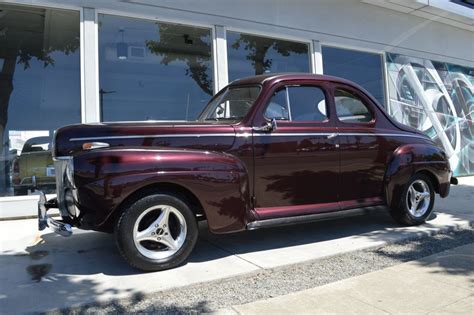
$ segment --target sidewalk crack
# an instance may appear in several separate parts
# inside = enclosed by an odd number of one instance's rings
[[[244,258],[237,254],[232,252],[217,244],[213,242],[208,239],[202,239],[211,245],[225,252],[242,260],[260,269],[265,269],[264,267],[260,266],[257,264]]]

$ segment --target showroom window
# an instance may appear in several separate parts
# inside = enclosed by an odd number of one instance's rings
[[[213,70],[211,29],[165,23],[108,15],[99,15],[99,64],[101,121],[179,120],[195,120],[207,103],[213,94]]]
[[[31,194],[34,187],[49,192],[55,191],[55,181],[51,149],[51,139],[55,129],[67,124],[81,122],[80,73],[80,12],[38,8],[24,6],[0,5],[0,161],[0,196],[21,195]]]
[[[360,85],[373,95],[379,103],[383,106],[385,105],[383,68],[382,56],[379,54],[339,48],[324,46],[322,48],[323,64],[324,74],[340,77],[350,80]]]
[[[240,78],[267,73],[288,72],[310,72],[309,44],[283,40],[228,31],[226,35],[227,39],[228,69],[229,82]]]

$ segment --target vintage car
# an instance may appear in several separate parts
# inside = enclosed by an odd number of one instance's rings
[[[13,160],[12,167],[12,182],[14,190],[14,195],[27,195],[29,189],[40,189],[47,193],[53,192],[55,188],[55,169],[53,163],[50,147],[51,139],[50,137],[34,137],[27,140],[23,146],[20,155]]]
[[[71,235],[71,226],[99,231],[114,232],[120,253],[131,266],[148,271],[172,268],[184,262],[195,246],[198,235],[198,220],[207,220],[208,229],[214,233],[226,233],[328,218],[337,215],[352,214],[371,207],[388,209],[395,220],[404,225],[423,224],[431,214],[436,192],[442,197],[448,196],[451,183],[456,184],[445,153],[427,135],[393,121],[369,93],[354,83],[334,77],[308,74],[271,74],[241,79],[233,82],[214,96],[195,122],[164,122],[154,121],[71,125],[61,128],[55,133],[54,150],[58,198],[46,201],[43,194],[39,202],[39,229],[49,226],[62,235]],[[58,206],[62,221],[47,217],[46,210]]]

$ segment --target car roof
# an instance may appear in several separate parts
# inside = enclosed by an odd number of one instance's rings
[[[333,76],[307,73],[268,73],[270,74],[265,74],[242,78],[234,81],[229,84],[232,85],[255,85],[257,84],[262,85],[271,81],[281,81],[304,80],[327,81],[346,84],[354,86],[354,82],[341,78]]]
[[[24,143],[30,145],[39,144],[43,144],[51,142],[51,137],[45,136],[38,136],[40,137],[36,137],[30,138]]]

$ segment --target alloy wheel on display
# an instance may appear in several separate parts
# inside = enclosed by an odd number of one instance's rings
[[[172,206],[166,205],[157,205],[147,209],[139,216],[134,225],[133,234],[134,243],[138,251],[144,256],[150,259],[157,260],[163,260],[168,258],[175,254],[183,245],[186,239],[187,231],[186,221],[182,213]]]
[[[418,179],[413,182],[409,187],[406,196],[406,202],[407,208],[410,214],[415,217],[419,218],[426,214],[426,213],[429,208],[431,200],[431,196],[430,189],[428,185],[424,180]]]

